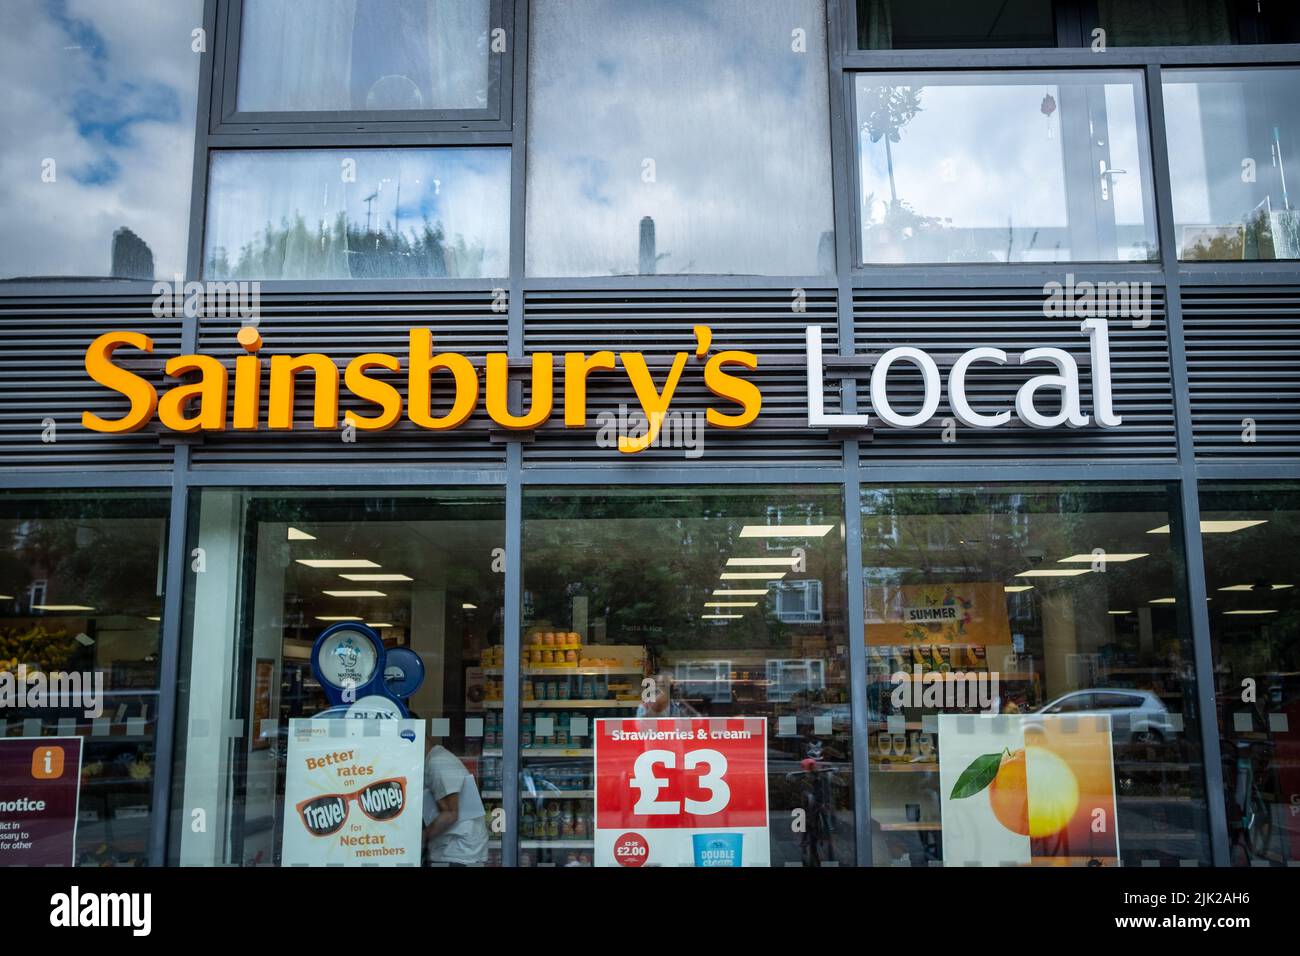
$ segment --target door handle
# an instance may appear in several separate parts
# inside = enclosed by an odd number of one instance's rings
[[[1099,180],[1101,192],[1101,197],[1103,201],[1109,201],[1110,197],[1110,192],[1111,178],[1118,175],[1126,174],[1127,170],[1112,168],[1108,169],[1105,160],[1099,160]]]

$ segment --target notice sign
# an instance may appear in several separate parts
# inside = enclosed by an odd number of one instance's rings
[[[425,741],[423,720],[366,720],[339,718],[290,720],[281,865],[420,865],[421,857]]]
[[[1055,865],[1119,865],[1119,856],[1110,715],[1106,714],[977,716],[941,714],[938,719],[944,866]]]
[[[595,721],[595,864],[599,866],[683,866],[716,867],[769,866],[769,849],[765,718],[741,717],[737,718],[648,718],[600,719]]]
[[[81,739],[77,737],[0,739],[0,866],[19,866],[74,865],[81,764]]]

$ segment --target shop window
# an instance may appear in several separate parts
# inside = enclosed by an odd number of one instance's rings
[[[1096,0],[1096,22],[1104,31],[1105,44],[1113,46],[1166,46],[1293,43],[1300,32],[1300,18],[1290,0],[1137,0]],[[1085,38],[1085,43],[1092,42],[1090,36]]]
[[[1192,645],[1179,535],[1169,529],[1179,501],[1174,487],[1021,486],[865,488],[863,518],[895,513],[902,532],[897,542],[863,534],[873,855],[877,865],[1205,865],[1209,862],[1208,829]]]
[[[1293,483],[1204,483],[1200,489],[1201,525],[1209,603],[1224,792],[1233,865],[1295,865],[1300,857],[1300,689],[1300,603],[1297,599],[1300,571],[1294,544],[1300,531],[1300,486]]]
[[[1053,0],[967,0],[959,5],[945,0],[857,0],[858,46],[863,49],[935,49],[1051,47],[1056,45],[1056,27]]]
[[[203,0],[180,0],[150,8],[148,17],[122,16],[119,3],[103,0],[69,6],[29,0],[13,0],[0,5],[0,79],[6,94],[0,101],[0,201],[6,225],[0,238],[0,279],[166,279],[185,271],[200,56],[193,51],[191,32],[202,25]]]
[[[1178,256],[1184,260],[1263,260],[1300,258],[1300,217],[1295,190],[1300,187],[1300,113],[1295,97],[1300,71],[1292,68],[1165,70],[1162,77]]]
[[[1134,72],[1079,71],[1072,73],[861,73],[855,79],[861,221],[860,260],[864,263],[988,263],[1154,261],[1157,251],[1146,115],[1140,76]]]
[[[499,277],[508,273],[509,219],[509,149],[494,148],[214,151],[211,161],[203,273],[210,279],[359,279]]]
[[[205,491],[198,497],[189,548],[203,557],[202,573],[190,575],[180,681],[178,743],[172,806],[172,862],[184,865],[494,865],[501,860],[503,577],[493,566],[504,543],[504,497],[490,491],[365,494]],[[196,809],[202,811],[204,827],[193,826]]]
[[[532,600],[523,630],[522,779],[560,781],[549,795],[542,786],[525,789],[521,810],[520,861],[525,865],[853,865],[855,856],[841,492],[810,487],[724,488],[529,490],[524,501],[524,578]],[[790,621],[777,612],[780,589],[806,581],[818,583],[822,615]],[[781,505],[781,524],[769,522],[773,504]]]
[[[12,814],[4,822],[37,831],[25,846],[10,827],[0,841],[0,865],[146,865],[149,860],[160,692],[159,665],[168,502],[167,495],[78,493],[37,496],[16,493],[0,495],[0,805],[22,798],[45,801],[50,812],[39,821]]]
[[[834,261],[824,3],[816,0],[729,0],[707,4],[630,4],[607,0],[543,0],[530,5],[527,273],[534,276],[584,276],[701,273],[805,276],[832,273]]]
[[[236,107],[240,112],[402,111],[487,110],[490,54],[490,3],[486,0],[316,0],[308,7],[290,0],[243,0]]]

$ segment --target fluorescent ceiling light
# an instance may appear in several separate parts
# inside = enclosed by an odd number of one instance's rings
[[[1231,586],[1223,587],[1216,590],[1227,592],[1249,592],[1255,590],[1255,586],[1248,584],[1243,584]],[[1273,591],[1289,589],[1295,586],[1290,584],[1275,584],[1268,586]]]
[[[712,593],[715,596],[762,596],[768,594],[768,589],[762,588],[760,589],[714,589]]]
[[[461,608],[464,610],[473,610],[477,609],[477,605],[471,603],[465,602],[467,603],[462,603]]]
[[[787,567],[792,569],[798,564],[800,557],[754,557],[750,558],[738,557],[732,557],[727,560],[727,567]]]
[[[326,569],[355,568],[379,568],[380,565],[372,561],[364,559],[296,559],[298,563],[308,567]]]
[[[725,620],[726,619],[742,619],[744,615],[734,614],[712,613],[714,614],[705,614],[701,615],[701,619]]]
[[[1109,610],[1107,613],[1110,615],[1127,615],[1133,613],[1129,610]]]
[[[756,607],[758,602],[721,601],[720,601],[713,602],[705,602],[703,606],[712,608],[729,607]]]
[[[1033,585],[1004,585],[1004,591],[1008,593],[1015,593],[1027,591],[1033,589]]]
[[[340,577],[347,580],[355,582],[409,582],[414,579],[406,575],[398,573],[386,574],[388,573],[364,573],[358,574],[355,573],[351,574],[341,574]]]
[[[95,607],[73,604],[32,604],[31,609],[47,611],[94,611]]]
[[[1043,577],[1047,578],[1062,577],[1072,577],[1085,574],[1090,573],[1092,569],[1033,569],[1017,573],[1015,577]]]
[[[1151,604],[1176,604],[1176,599],[1172,597],[1167,597],[1150,601]]]
[[[1085,554],[1078,554],[1059,559],[1058,563],[1091,563],[1097,560],[1101,560],[1108,563],[1120,563],[1135,560],[1149,555],[1149,553],[1109,553],[1103,551],[1101,555]]]
[[[304,531],[290,526],[287,531],[287,540],[316,540],[316,537]]]
[[[314,620],[325,622],[355,622],[364,620],[361,617],[344,615],[340,616],[325,616],[317,615]]]
[[[161,622],[161,616],[147,616],[146,619],[150,621],[157,622]]]
[[[384,629],[393,627],[392,623],[384,622],[365,622],[367,626],[373,629]]]
[[[745,525],[740,532],[740,538],[789,537],[823,537],[833,529],[834,525]]]
[[[1277,609],[1241,609],[1237,610],[1224,611],[1224,615],[1265,615],[1278,613]]]
[[[1267,523],[1265,518],[1257,520],[1201,520],[1200,525],[1200,533],[1229,533]],[[1169,524],[1147,531],[1148,534],[1167,534],[1171,532]]]
[[[13,600],[14,598],[12,595],[0,594],[0,600]]]
[[[348,597],[352,598],[371,597],[387,597],[386,593],[378,590],[325,590],[321,593],[333,597]]]
[[[785,577],[786,571],[774,572],[722,572],[720,576],[722,580],[779,580]]]

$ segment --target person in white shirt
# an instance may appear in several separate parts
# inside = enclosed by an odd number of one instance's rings
[[[426,865],[479,866],[487,861],[489,837],[484,807],[473,776],[456,756],[440,744],[433,744],[428,750],[425,762],[424,836]]]

